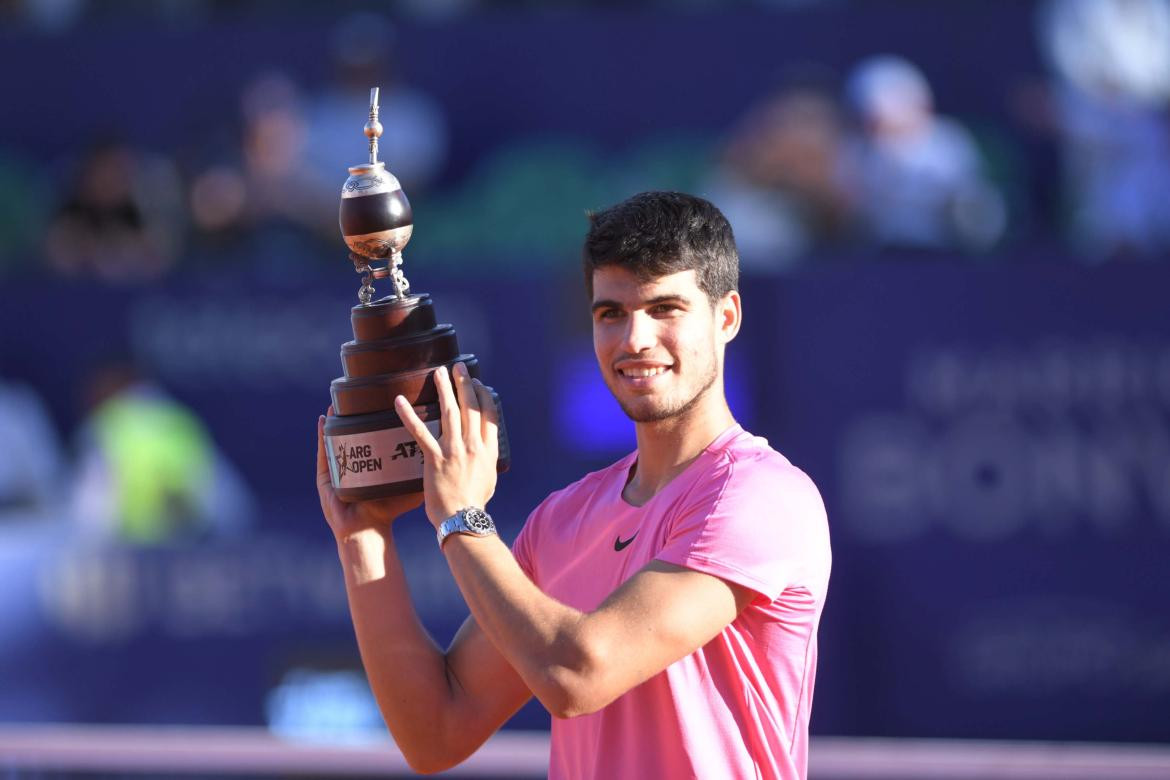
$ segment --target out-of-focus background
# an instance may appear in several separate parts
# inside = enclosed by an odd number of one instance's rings
[[[332,541],[313,487],[314,422],[327,403],[359,284],[337,229],[336,209],[347,166],[364,161],[368,88],[381,86],[382,157],[402,182],[416,213],[404,269],[415,290],[429,292],[503,399],[514,463],[489,507],[509,540],[544,494],[630,451],[633,433],[596,376],[578,258],[587,212],[646,189],[678,189],[707,196],[729,215],[743,256],[745,328],[729,353],[728,388],[735,415],[812,476],[826,498],[835,549],[812,722],[814,736],[1160,743],[1170,740],[1170,16],[1167,0],[852,2],[845,0],[694,0],[638,3],[401,0],[376,6],[354,2],[3,0],[0,16],[0,722],[267,727],[280,738],[348,742],[381,726],[359,665]],[[443,644],[467,613],[421,514],[396,526],[420,615]],[[509,727],[541,731],[548,716],[530,704]]]

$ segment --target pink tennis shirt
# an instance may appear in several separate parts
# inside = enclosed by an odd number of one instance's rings
[[[734,425],[712,442],[685,470],[642,507],[631,506],[621,497],[637,452],[549,496],[530,516],[512,548],[524,571],[545,593],[581,611],[591,611],[625,581],[654,559],[716,576],[754,592],[755,598],[717,637],[595,713],[570,719],[553,719],[549,778],[638,778],[806,778],[808,732],[817,654],[816,634],[832,565],[824,504],[813,482],[761,439]]]

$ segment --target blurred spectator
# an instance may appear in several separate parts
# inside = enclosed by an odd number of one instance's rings
[[[81,162],[76,180],[52,220],[46,235],[46,253],[51,267],[60,274],[94,276],[108,280],[155,278],[166,272],[173,264],[181,235],[181,191],[176,172],[171,162],[139,153],[120,141],[104,141],[95,144]]]
[[[285,269],[298,260],[305,262],[314,259],[310,248],[315,241],[324,242],[337,236],[336,213],[340,184],[320,176],[306,163],[307,129],[302,93],[287,75],[274,71],[261,74],[246,85],[241,95],[242,128],[239,148],[206,168],[193,179],[190,198],[192,219],[205,238],[221,243],[241,242],[257,263],[278,263]],[[359,131],[365,115],[357,117]]]
[[[78,442],[79,469],[73,498],[75,515],[84,532],[133,544],[157,544],[234,533],[248,526],[253,515],[252,498],[234,468],[219,453],[205,427],[191,410],[164,394],[160,388],[142,378],[128,361],[119,359],[103,363],[92,375],[87,388],[89,412]]]
[[[60,441],[43,402],[33,390],[25,385],[0,380],[0,443],[4,444],[0,456],[0,520],[6,523],[18,519],[51,517],[53,510],[62,504],[64,470]]]
[[[1170,248],[1170,123],[1166,114],[1170,95],[1170,3],[1165,0],[1063,0],[1046,5],[1040,19],[1040,35],[1055,76],[1052,105],[1055,128],[1063,147],[1068,204],[1074,239],[1095,257],[1129,253],[1150,253]]]
[[[835,102],[830,93],[813,83],[794,85],[772,94],[755,106],[734,130],[711,181],[703,189],[726,214],[734,230],[745,267],[777,268],[789,265],[812,246],[839,238],[846,222],[846,200],[838,179],[843,125]]]
[[[886,55],[865,60],[854,69],[847,83],[847,97],[857,119],[857,130],[850,142],[842,173],[864,236],[881,247],[933,250],[959,248],[979,250],[989,248],[1004,232],[1006,217],[1002,198],[984,177],[978,150],[969,133],[958,123],[935,113],[931,88],[919,69],[904,59]]]
[[[309,97],[307,110],[309,139],[306,161],[318,177],[328,179],[336,196],[347,176],[347,167],[366,161],[366,147],[362,129],[369,110],[370,88],[380,88],[380,118],[384,131],[379,143],[379,157],[402,184],[409,198],[421,194],[434,184],[443,171],[448,151],[448,132],[446,120],[437,102],[426,93],[408,84],[396,55],[395,30],[385,17],[374,13],[360,12],[344,17],[335,27],[331,35],[334,82],[330,87]]]

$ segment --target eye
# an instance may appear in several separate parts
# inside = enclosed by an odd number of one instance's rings
[[[610,321],[618,319],[622,313],[619,309],[608,308],[600,310],[596,315],[598,320],[605,321],[609,320]]]
[[[661,303],[654,306],[650,309],[651,314],[658,316],[671,314],[679,310],[679,308],[676,304],[668,303]]]

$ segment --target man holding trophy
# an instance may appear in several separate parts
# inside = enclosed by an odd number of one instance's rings
[[[439,772],[466,759],[533,695],[553,714],[550,778],[804,778],[816,659],[816,633],[831,570],[827,523],[819,492],[806,475],[734,421],[723,392],[724,349],[739,331],[738,258],[730,227],[716,207],[693,195],[644,193],[591,216],[583,253],[596,356],[604,380],[637,430],[637,451],[551,495],[533,511],[511,549],[501,541],[486,510],[503,463],[498,401],[475,376],[474,358],[446,353],[432,360],[424,382],[399,378],[378,385],[393,394],[392,409],[335,408],[318,421],[317,481],[322,507],[337,542],[358,643],[371,686],[390,731],[412,768]],[[414,613],[391,531],[392,520],[425,501],[427,515],[471,614],[445,652],[435,645]],[[357,447],[344,436],[372,436],[357,454],[376,461],[380,437],[411,438],[420,452],[422,493],[387,490],[346,495],[336,457]],[[416,333],[378,342],[390,352],[421,337]],[[417,491],[415,476],[394,477]]]

